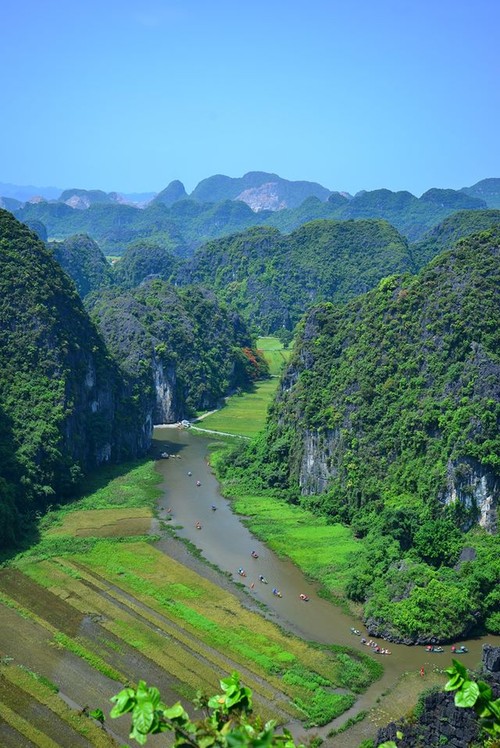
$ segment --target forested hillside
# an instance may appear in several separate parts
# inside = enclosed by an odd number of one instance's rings
[[[201,283],[212,288],[222,300],[235,306],[264,333],[275,332],[281,328],[292,329],[308,306],[321,300],[343,302],[371,288],[385,275],[412,269],[406,241],[385,221],[368,220],[364,221],[317,221],[309,223],[287,236],[283,236],[276,229],[256,228],[233,236],[208,243],[197,252],[194,258],[178,276],[179,282]]]
[[[410,245],[410,251],[415,267],[420,269],[439,253],[452,247],[459,239],[464,238],[474,233],[492,228],[496,225],[500,225],[500,210],[463,210],[453,214],[429,231],[420,241]]]
[[[48,245],[57,261],[66,272],[75,282],[79,295],[83,298],[91,292],[99,288],[112,285],[113,281],[111,268],[97,243],[85,235],[77,235],[60,242],[53,242]]]
[[[152,424],[144,423],[131,397],[131,393],[84,309],[73,284],[35,234],[5,211],[0,212],[0,402],[0,543],[11,543],[21,532],[20,517],[36,511],[71,494],[85,470],[105,461],[114,461],[144,453],[149,445]]]
[[[214,407],[222,397],[238,387],[247,388],[259,377],[267,374],[267,364],[252,347],[252,339],[245,324],[239,315],[218,303],[212,293],[196,287],[179,290],[160,280],[153,280],[127,292],[112,290],[90,299],[91,313],[116,361],[134,379],[136,398],[142,402],[142,407],[151,412],[154,423],[171,423],[193,415],[197,410]]]
[[[254,475],[255,486],[270,488],[314,510],[351,525],[363,541],[352,563],[352,577],[347,591],[354,600],[365,602],[365,617],[371,633],[408,641],[428,641],[433,635],[446,639],[461,636],[482,621],[490,631],[500,631],[497,581],[500,573],[498,539],[474,528],[479,525],[490,532],[496,531],[500,475],[500,357],[500,232],[499,228],[463,239],[454,249],[438,257],[419,275],[385,277],[376,289],[342,307],[327,303],[313,308],[301,323],[299,339],[263,435],[245,455],[238,456],[232,469]],[[461,548],[470,547],[457,567]]]

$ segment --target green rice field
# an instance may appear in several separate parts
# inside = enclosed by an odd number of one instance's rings
[[[126,683],[136,683],[140,678],[159,687],[168,704],[180,699],[187,708],[198,689],[214,694],[221,678],[236,669],[253,692],[257,711],[265,718],[289,725],[302,723],[303,729],[326,724],[352,706],[358,691],[374,680],[373,665],[362,653],[340,654],[313,646],[285,632],[239,601],[226,577],[218,585],[156,549],[144,534],[155,519],[152,508],[159,495],[154,462],[141,462],[122,468],[109,468],[93,478],[91,491],[73,504],[50,512],[42,521],[40,541],[0,569],[0,626],[3,634],[0,649],[0,734],[5,747],[28,744],[44,747],[117,744],[87,713],[99,707],[107,714],[110,697]],[[122,742],[127,737],[128,720],[109,725]],[[352,691],[345,685],[346,667],[352,675]]]
[[[266,337],[258,339],[257,346],[264,354],[270,365],[271,379],[256,382],[252,391],[238,394],[227,398],[226,404],[220,410],[204,418],[199,424],[200,428],[251,438],[259,433],[264,427],[268,408],[279,384],[279,375],[290,355],[291,351],[283,348],[282,343],[276,338]]]

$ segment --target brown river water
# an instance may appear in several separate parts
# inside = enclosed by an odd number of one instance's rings
[[[302,572],[288,560],[280,558],[250,533],[239,516],[233,513],[229,502],[221,496],[218,483],[207,462],[208,439],[177,428],[157,427],[154,433],[154,447],[157,455],[163,452],[176,456],[158,460],[157,465],[164,479],[162,487],[163,497],[160,501],[160,516],[166,518],[171,515],[173,524],[183,528],[176,531],[180,537],[188,539],[200,549],[204,558],[224,571],[232,573],[235,582],[243,583],[252,597],[266,605],[275,615],[277,622],[305,639],[322,643],[347,645],[381,660],[384,667],[384,675],[358,697],[356,704],[333,723],[336,728],[360,711],[371,708],[381,694],[394,685],[404,672],[418,672],[422,666],[428,671],[435,666],[448,667],[451,663],[450,646],[444,646],[445,653],[427,653],[423,646],[409,646],[387,643],[391,656],[377,655],[349,630],[354,627],[369,639],[361,621],[344,613],[340,608],[318,597],[315,585],[308,581]],[[458,657],[471,668],[480,663],[482,644],[500,645],[500,636],[487,636],[459,642],[467,645],[469,652]],[[350,731],[327,745],[358,745],[348,739]],[[275,597],[271,590],[275,587],[281,591],[282,598]],[[240,567],[246,570],[246,577],[242,578],[237,572]],[[267,585],[258,581],[261,574],[269,581]],[[298,596],[302,593],[310,597],[305,603]],[[251,557],[252,549],[258,554],[258,560]],[[196,522],[201,522],[202,529],[196,529]],[[377,640],[381,647],[387,646],[382,640]],[[212,503],[217,507],[216,512],[211,509]]]

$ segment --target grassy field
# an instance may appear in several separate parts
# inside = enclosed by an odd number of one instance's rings
[[[228,398],[224,407],[212,414],[206,417],[198,424],[200,428],[247,437],[252,437],[256,435],[264,428],[268,407],[277,388],[279,379],[271,378],[256,383],[252,392],[241,393]]]
[[[225,406],[218,411],[208,416],[199,424],[200,428],[247,437],[252,437],[258,434],[264,427],[268,408],[277,389],[279,380],[279,375],[290,355],[291,351],[284,348],[278,339],[270,337],[257,339],[257,347],[263,351],[270,366],[271,379],[257,382],[251,392],[243,393],[228,398]]]
[[[159,478],[152,462],[139,462],[124,468],[111,468],[96,475],[89,492],[73,505],[55,509],[42,520],[40,541],[0,570],[0,662],[1,686],[0,737],[6,746],[22,744],[21,735],[37,746],[72,745],[112,745],[111,740],[85,713],[84,706],[106,710],[110,698],[126,682],[136,683],[140,678],[158,686],[167,701],[191,699],[199,688],[213,694],[218,688],[218,679],[238,669],[244,683],[252,688],[258,712],[266,719],[273,718],[282,724],[301,721],[305,727],[327,723],[354,704],[355,692],[366,687],[373,678],[373,663],[361,653],[342,654],[314,647],[280,630],[277,626],[243,606],[226,581],[221,588],[157,550],[141,536],[152,522]],[[59,688],[71,702],[79,705],[79,710],[69,709],[56,693]],[[346,689],[345,672],[349,672],[353,690]]]
[[[262,337],[257,339],[257,348],[263,352],[270,367],[270,373],[275,376],[280,374],[285,365],[289,359],[291,354],[291,348],[284,349],[283,345],[277,338],[271,337]]]

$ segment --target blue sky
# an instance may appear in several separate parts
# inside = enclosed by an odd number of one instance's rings
[[[1,46],[0,182],[136,192],[161,190],[173,179],[181,179],[189,193],[200,180],[217,173],[235,177],[254,170],[274,172],[285,178],[316,181],[333,190],[406,189],[418,195],[432,186],[460,188],[487,177],[500,177],[500,67],[498,51],[500,4],[497,0],[232,0],[86,0],[80,3],[63,0],[1,0],[0,17],[3,30]]]

